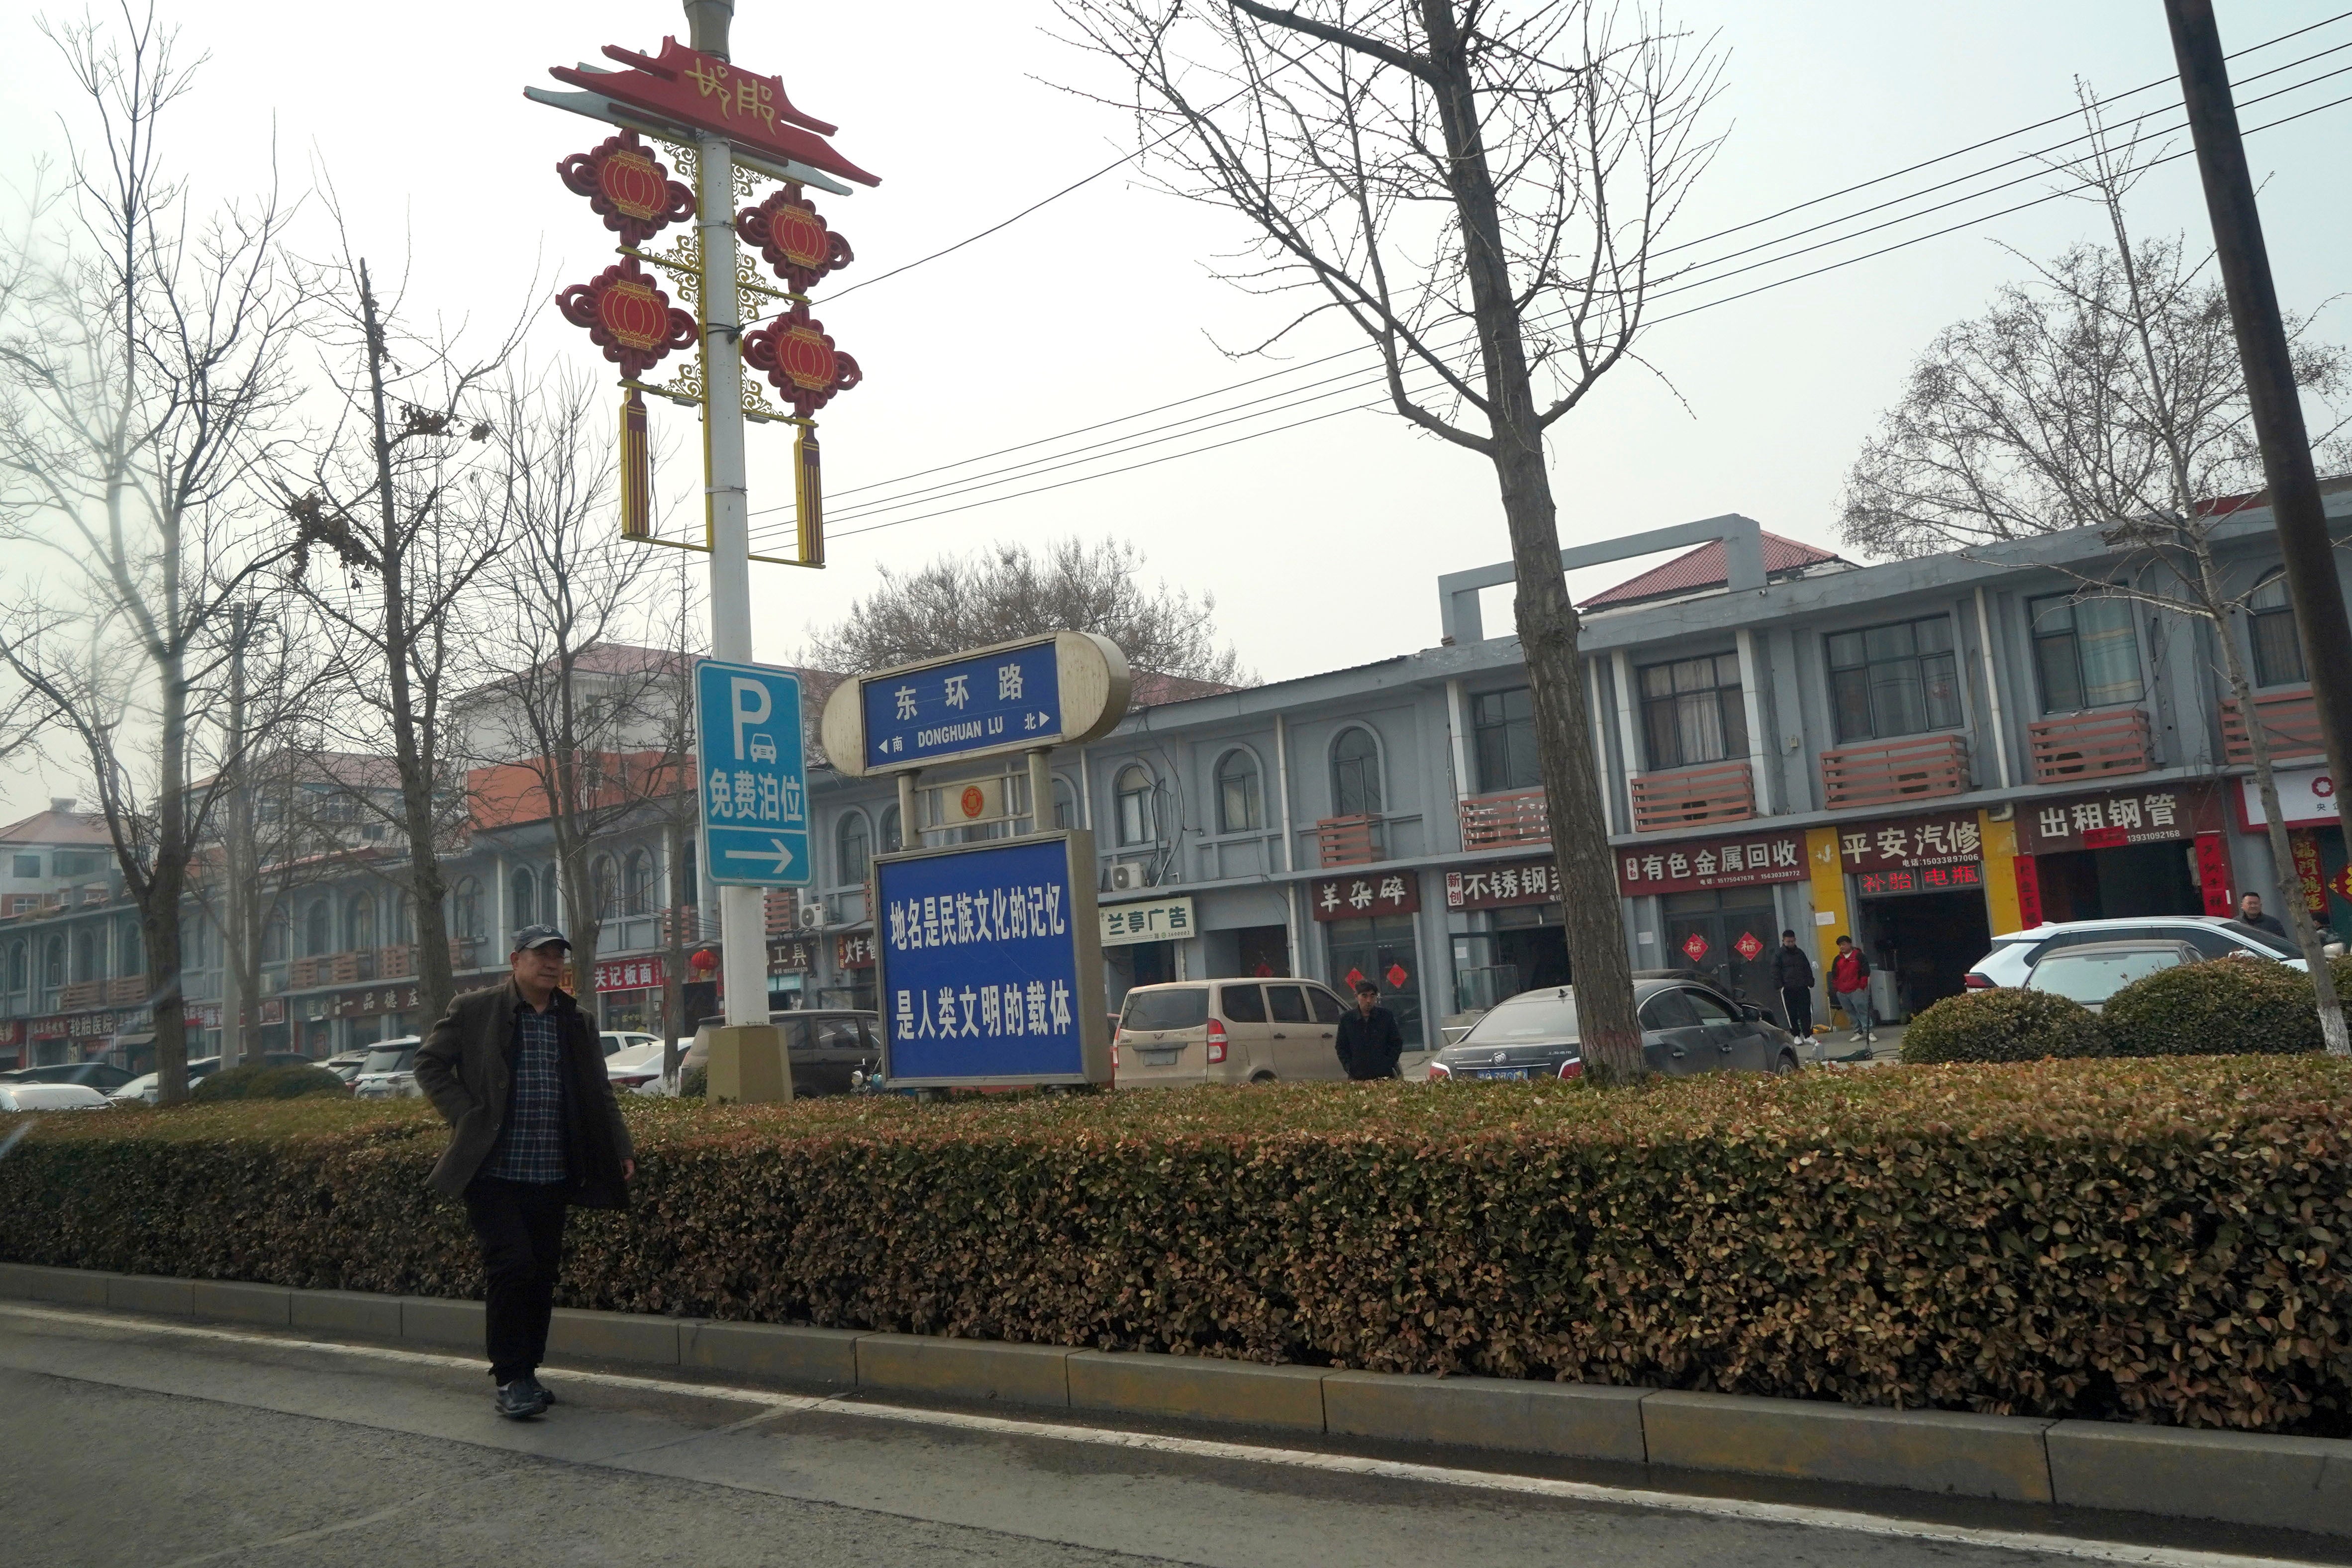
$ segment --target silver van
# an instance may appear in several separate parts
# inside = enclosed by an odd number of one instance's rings
[[[1182,982],[1138,987],[1127,993],[1114,1039],[1117,1086],[1121,1089],[1302,1079],[1339,1079],[1347,1077],[1336,1053],[1336,1031],[1345,1008],[1338,996],[1318,982],[1287,977]]]

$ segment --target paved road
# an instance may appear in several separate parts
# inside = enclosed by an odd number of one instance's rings
[[[71,1565],[588,1564],[1018,1565],[1214,1564],[1235,1568],[1690,1564],[1996,1568],[2084,1561],[2214,1568],[2257,1552],[2311,1556],[2314,1543],[1962,1503],[1898,1502],[1852,1489],[1727,1489],[1720,1479],[1645,1506],[1601,1486],[1654,1487],[1656,1477],[1509,1462],[1517,1476],[1437,1472],[1284,1436],[1135,1426],[1089,1428],[1016,1410],[930,1412],[715,1393],[613,1371],[548,1374],[565,1402],[542,1423],[502,1423],[489,1412],[487,1377],[452,1357],[305,1345],[290,1338],[0,1305],[0,1451],[8,1457],[0,1563]],[[1495,1458],[1390,1449],[1388,1458],[1494,1468]],[[2038,1545],[1986,1545],[1969,1529],[2046,1532]]]

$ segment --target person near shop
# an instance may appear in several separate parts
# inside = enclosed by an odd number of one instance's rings
[[[1811,1000],[1816,976],[1809,957],[1803,951],[1793,930],[1783,930],[1780,947],[1774,954],[1772,972],[1780,997],[1789,1031],[1802,1039],[1811,1037]]]
[[[1853,1026],[1853,1039],[1863,1040],[1870,1037],[1874,1022],[1869,990],[1870,966],[1866,956],[1849,935],[1841,935],[1836,939],[1837,953],[1831,965],[1830,982],[1835,1005],[1844,1010]]]
[[[1334,1045],[1339,1060],[1351,1080],[1370,1080],[1400,1078],[1399,1065],[1403,1047],[1400,1025],[1393,1013],[1379,1004],[1379,987],[1371,980],[1360,980],[1354,987],[1357,1007],[1339,1021]]]
[[[2262,898],[2258,893],[2247,892],[2242,896],[2238,918],[2243,923],[2284,939],[2287,933],[2283,924],[2276,917],[2265,913]]]
[[[457,997],[419,1050],[414,1073],[419,1088],[454,1129],[448,1144],[427,1181],[434,1191],[463,1201],[480,1248],[486,1282],[486,1346],[499,1415],[526,1420],[544,1414],[555,1398],[534,1376],[545,1352],[568,1205],[625,1209],[635,1168],[631,1139],[619,1113],[593,1026],[560,984],[570,943],[556,927],[532,924],[517,932],[507,983]]]

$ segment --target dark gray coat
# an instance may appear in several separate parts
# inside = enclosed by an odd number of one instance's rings
[[[509,1103],[518,1008],[525,1005],[511,979],[497,987],[457,996],[419,1049],[414,1072],[419,1088],[453,1128],[450,1142],[428,1179],[430,1187],[446,1196],[459,1197],[496,1145]],[[583,1206],[625,1208],[628,1202],[624,1163],[633,1158],[633,1143],[618,1110],[593,1028],[568,994],[557,990],[554,1004],[562,1046],[568,1201]]]

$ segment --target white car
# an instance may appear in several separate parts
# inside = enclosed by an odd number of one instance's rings
[[[378,1041],[370,1046],[366,1062],[351,1085],[354,1098],[368,1100],[422,1097],[422,1090],[415,1082],[414,1065],[422,1039],[414,1036]]]
[[[2102,1012],[2105,1003],[2127,984],[2164,969],[2202,963],[2205,957],[2197,946],[2183,940],[2168,939],[2104,942],[2053,947],[2034,963],[2024,987],[2066,996],[2095,1013]]]
[[[153,1105],[159,1102],[160,1079],[158,1074],[151,1072],[131,1080],[108,1093],[107,1098],[113,1101],[128,1103],[133,1102]],[[186,1067],[188,1084],[191,1089],[204,1078],[219,1069],[220,1057],[190,1059]]]
[[[109,1097],[88,1085],[41,1083],[0,1083],[0,1112],[34,1112],[112,1109]]]
[[[608,1054],[605,1058],[608,1079],[616,1094],[627,1092],[659,1093],[666,1046],[657,1038],[632,1036],[634,1042]]]
[[[2064,947],[2118,942],[2188,942],[2206,959],[2237,956],[2252,956],[2305,967],[2289,941],[2235,920],[2201,916],[2152,916],[2051,923],[1996,937],[1992,950],[1968,971],[1964,984],[1970,990],[2022,987],[2036,963],[2053,952]]]

